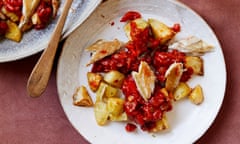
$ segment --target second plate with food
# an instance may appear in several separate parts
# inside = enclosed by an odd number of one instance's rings
[[[17,60],[34,54],[43,50],[47,45],[51,35],[63,8],[63,7],[65,0],[60,0],[60,8],[59,8],[57,17],[44,29],[40,30],[34,30],[34,29],[27,31],[29,32],[24,33],[22,40],[20,42],[16,42],[5,39],[1,39],[0,43],[0,62],[7,62]],[[100,4],[101,0],[75,0],[73,2],[67,18],[65,26],[63,30],[63,39],[67,36],[74,30],[92,13],[96,7]]]
[[[57,72],[57,85],[60,101],[65,112],[69,120],[76,129],[85,139],[94,144],[137,144],[142,143],[153,144],[160,143],[169,144],[176,143],[180,144],[193,143],[205,133],[214,120],[221,106],[224,97],[226,81],[226,72],[224,59],[221,47],[214,33],[204,20],[197,14],[189,8],[179,2],[171,0],[108,0],[100,5],[94,12],[77,30],[73,32],[65,42],[61,56],[59,60]],[[87,76],[87,72],[91,71],[91,67],[86,66],[91,57],[91,53],[84,51],[87,47],[99,39],[112,40],[116,38],[126,43],[128,39],[124,32],[123,28],[126,23],[120,21],[123,15],[129,11],[136,11],[140,13],[144,19],[153,18],[159,20],[169,26],[173,26],[176,22],[181,25],[181,31],[176,35],[175,39],[180,39],[184,37],[193,35],[202,39],[208,43],[214,46],[214,51],[206,54],[202,57],[204,61],[204,76],[198,77],[194,77],[190,82],[191,87],[197,84],[201,85],[204,92],[204,102],[200,105],[194,105],[189,101],[185,100],[174,103],[172,111],[168,112],[167,116],[170,128],[164,131],[157,133],[150,133],[139,130],[131,133],[125,131],[126,122],[111,122],[104,126],[99,126],[95,120],[93,107],[79,107],[73,105],[73,95],[78,87],[82,85],[86,86],[93,100],[95,101],[95,95],[88,86]]]

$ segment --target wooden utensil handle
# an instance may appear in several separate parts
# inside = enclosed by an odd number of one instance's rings
[[[49,80],[51,73],[54,60],[58,45],[60,38],[61,38],[62,30],[64,26],[67,15],[73,0],[65,0],[65,2],[63,10],[55,28],[52,35],[47,47],[42,54],[40,58],[34,68],[30,76],[27,84],[27,88],[28,94],[32,97],[37,97],[41,95],[45,90]]]

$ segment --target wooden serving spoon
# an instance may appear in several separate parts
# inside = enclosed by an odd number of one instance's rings
[[[52,35],[47,47],[42,54],[40,58],[34,68],[28,80],[27,87],[28,94],[32,97],[37,97],[41,95],[44,91],[45,90],[49,80],[51,73],[54,60],[58,45],[61,38],[62,30],[64,26],[68,12],[70,8],[73,1],[74,0],[65,0],[65,2],[63,10],[55,28]]]

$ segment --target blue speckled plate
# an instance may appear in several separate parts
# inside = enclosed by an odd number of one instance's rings
[[[0,62],[6,62],[20,59],[34,54],[41,51],[46,47],[51,35],[57,21],[57,19],[55,19],[46,29],[38,31],[34,30],[32,30],[24,34],[23,38],[20,43],[18,43],[8,40],[5,39],[0,41]],[[100,4],[101,0],[74,0],[64,28],[63,31],[63,37],[67,36],[74,30],[92,13],[96,7]],[[61,5],[58,14],[57,18],[58,18],[63,8],[63,3],[64,5],[65,0],[61,0]]]

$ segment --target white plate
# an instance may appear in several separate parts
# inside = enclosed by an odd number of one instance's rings
[[[82,136],[86,138],[90,143],[97,144],[162,144],[189,144],[194,142],[205,133],[214,120],[221,106],[224,97],[226,81],[226,72],[224,59],[221,47],[214,33],[202,18],[186,6],[176,1],[166,0],[110,0],[100,5],[96,10],[75,32],[70,35],[65,44],[59,62],[57,73],[57,86],[61,103],[66,114],[72,124]],[[82,50],[98,39],[105,39],[110,40],[117,38],[123,41],[127,40],[122,28],[124,24],[119,22],[120,18],[129,10],[133,10],[138,11],[142,14],[144,18],[156,18],[171,26],[175,23],[180,23],[182,27],[181,31],[176,38],[194,35],[215,46],[214,52],[209,53],[203,56],[205,67],[205,73],[204,77],[195,77],[189,82],[192,87],[199,83],[203,87],[205,98],[204,102],[198,106],[194,105],[186,100],[176,102],[173,107],[173,110],[167,114],[171,129],[154,135],[139,130],[135,133],[127,133],[124,128],[125,124],[113,122],[106,126],[101,127],[96,124],[93,111],[93,108],[86,108],[73,106],[72,96],[76,88],[81,85],[87,86],[86,73],[90,68],[84,67],[90,58],[90,54]]]
[[[56,23],[58,18],[60,14],[63,9],[63,7],[65,0],[61,0],[61,5],[58,14],[57,19],[54,20],[46,29],[38,31],[34,30],[32,30],[24,34],[23,38],[20,43],[13,42],[9,40],[1,40],[0,43],[0,62],[4,62],[11,61],[26,57],[36,53],[42,50],[46,47]],[[70,12],[67,18],[66,24],[63,30],[63,38],[67,36],[83,22],[93,11],[96,7],[100,4],[101,0],[74,0],[73,4],[72,4]]]

